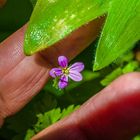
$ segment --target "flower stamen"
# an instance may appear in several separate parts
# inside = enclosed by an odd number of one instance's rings
[[[63,68],[62,71],[63,74],[69,75],[69,69],[67,68]]]

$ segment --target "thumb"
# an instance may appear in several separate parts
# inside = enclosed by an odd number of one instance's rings
[[[78,110],[68,117],[49,127],[44,130],[31,139],[34,140],[88,140],[129,140],[140,131],[140,77],[140,73],[130,73],[119,78],[106,88],[96,95],[94,96],[88,101]]]

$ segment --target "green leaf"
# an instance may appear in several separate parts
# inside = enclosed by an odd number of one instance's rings
[[[62,110],[59,108],[58,108],[51,110],[50,111],[43,114],[39,114],[37,115],[38,119],[37,123],[34,125],[34,129],[33,130],[31,129],[28,130],[26,136],[25,135],[26,140],[30,140],[31,137],[42,130],[46,128],[50,125],[53,124],[58,121],[64,117],[68,115],[80,107],[78,106],[70,105],[69,107]]]
[[[140,140],[140,135],[139,135],[135,137],[134,136],[133,140]]]
[[[120,68],[115,69],[111,74],[110,74],[105,77],[101,82],[101,83],[103,86],[107,86],[109,84],[119,76],[122,74],[122,69]]]
[[[79,107],[79,106],[70,105],[68,108],[61,110],[60,108],[56,108],[47,112],[43,114],[39,114],[37,115],[38,119],[38,120],[34,127],[35,132],[37,133],[45,128],[46,128],[50,125],[53,124],[64,117],[68,115]]]
[[[96,55],[95,59],[94,70],[98,70],[108,65],[112,62],[118,57],[133,47],[136,42],[140,39],[140,27],[139,29],[140,21],[140,1],[136,0],[122,0],[124,1],[118,0],[112,0],[110,6],[107,18],[103,31],[101,35],[97,49]]]
[[[58,109],[55,109],[49,112],[49,115],[51,123],[52,124],[59,120],[59,119],[61,116],[61,112],[60,108],[56,108]]]
[[[122,63],[127,63],[133,60],[135,56],[134,52],[132,51],[130,51],[126,53],[117,58],[115,62],[114,63],[118,65],[118,66],[124,64]]]
[[[27,31],[25,36],[24,47],[24,51],[26,55],[31,55],[52,45],[65,37],[73,31],[80,27],[81,26],[102,15],[106,12],[107,12],[108,0],[57,0],[38,0],[30,20]]]
[[[45,113],[46,114],[39,114],[37,115],[38,119],[38,122],[35,124],[34,129],[36,133],[47,127],[52,124],[56,122],[60,119],[61,115],[61,112],[60,108],[56,108],[58,109],[54,109],[50,111]]]
[[[139,63],[137,61],[133,61],[129,63],[123,68],[122,72],[123,70],[123,73],[127,73],[132,72],[138,68],[139,68]]]
[[[32,136],[33,137],[35,134],[36,133],[32,130],[31,129],[27,130],[27,133],[24,140],[30,140]]]
[[[81,106],[77,106],[75,107],[74,105],[70,105],[69,107],[65,109],[66,108],[63,109],[61,118],[63,118],[67,116],[72,112],[75,110],[76,110]]]
[[[105,77],[101,82],[101,83],[103,86],[107,86],[109,84],[118,77],[123,74],[124,74],[135,71],[140,67],[140,65],[138,61],[133,61],[135,60],[131,61],[124,66],[122,67],[117,68],[111,72],[111,73],[106,76]]]

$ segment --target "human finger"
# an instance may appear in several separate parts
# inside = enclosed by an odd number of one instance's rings
[[[81,108],[73,113],[68,117],[49,127],[45,129],[41,132],[32,138],[32,140],[131,140],[133,136],[140,132],[140,77],[140,73],[136,72],[138,73],[132,73],[122,76],[116,80],[107,87],[87,101],[84,105],[81,106]]]

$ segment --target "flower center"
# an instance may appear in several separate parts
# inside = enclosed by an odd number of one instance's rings
[[[62,70],[63,74],[64,74],[68,75],[69,73],[69,69],[67,68],[63,68]]]

